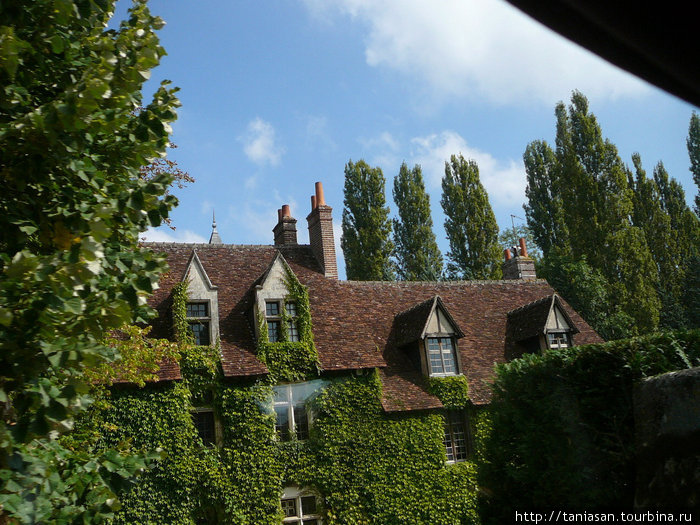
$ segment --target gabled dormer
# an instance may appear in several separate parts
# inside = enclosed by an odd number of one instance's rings
[[[187,283],[187,298],[186,311],[187,321],[194,336],[196,345],[210,345],[215,344],[219,338],[219,324],[218,291],[217,286],[213,285],[196,251],[193,250],[183,277],[183,282]]]
[[[403,349],[416,367],[420,367],[424,375],[436,377],[455,375],[462,373],[462,367],[457,344],[457,340],[465,336],[452,317],[439,296],[434,297],[417,305],[397,315],[394,320],[394,327],[397,346]]]
[[[573,336],[579,331],[564,308],[561,300],[557,294],[553,294],[508,312],[508,332],[509,338],[520,346],[524,353],[534,353],[553,348],[565,348],[573,345]]]
[[[256,337],[260,338],[260,329],[266,329],[267,340],[271,342],[288,341],[292,342],[299,341],[299,332],[297,322],[297,307],[296,302],[290,299],[287,284],[287,271],[291,272],[282,254],[278,251],[276,256],[256,287],[255,297]]]

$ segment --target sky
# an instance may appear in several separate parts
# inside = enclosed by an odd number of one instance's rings
[[[690,173],[686,143],[689,121],[694,107],[611,65],[561,37],[500,0],[197,0],[150,0],[150,10],[167,21],[159,36],[167,54],[145,88],[146,100],[164,78],[180,88],[180,107],[171,140],[178,146],[167,154],[197,181],[176,193],[180,203],[172,215],[174,231],[165,226],[143,233],[151,241],[208,242],[214,210],[221,239],[230,244],[272,244],[278,208],[287,203],[298,222],[299,243],[308,243],[307,217],[316,180],[323,182],[327,204],[332,206],[337,246],[340,240],[345,164],[362,159],[383,170],[391,216],[395,211],[390,189],[402,163],[421,165],[430,198],[437,240],[444,255],[449,249],[444,233],[440,183],[446,161],[454,153],[475,160],[501,229],[524,223],[525,175],[522,156],[528,143],[535,140],[555,141],[554,107],[560,100],[568,104],[574,89],[584,93],[606,136],[618,147],[622,160],[631,166],[631,154],[638,151],[649,175],[659,160],[683,186],[689,203],[697,191]],[[115,17],[122,18],[129,1],[119,0]],[[344,279],[344,262],[338,246],[339,271]]]

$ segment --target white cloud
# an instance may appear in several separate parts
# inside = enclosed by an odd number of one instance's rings
[[[514,103],[536,100],[549,105],[561,99],[567,99],[572,89],[579,89],[592,99],[645,94],[650,91],[646,84],[559,36],[502,1],[466,0],[383,0],[337,0],[332,4],[315,0],[303,0],[313,18],[324,21],[344,16],[367,26],[365,53],[367,65],[392,69],[411,77],[417,77],[429,91],[441,97],[477,96],[497,104]]]
[[[423,137],[417,137],[411,140],[414,147],[411,164],[421,164],[427,188],[439,190],[445,168],[445,163],[454,154],[461,154],[467,160],[472,159],[476,161],[479,167],[480,180],[488,192],[491,204],[495,207],[519,207],[524,201],[525,197],[524,193],[526,181],[524,166],[520,163],[510,159],[497,159],[490,154],[469,146],[463,137],[453,131],[444,131],[439,134],[433,134]]]
[[[258,117],[253,120],[249,123],[245,134],[238,138],[243,143],[246,156],[253,162],[260,165],[268,164],[274,166],[279,164],[281,157],[285,149],[276,143],[275,130],[271,124]]]
[[[166,226],[158,228],[149,228],[139,236],[149,242],[166,242],[189,243],[207,243],[209,239],[206,239],[200,235],[190,230],[172,230]]]

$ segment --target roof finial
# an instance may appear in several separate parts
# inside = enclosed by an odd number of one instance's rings
[[[219,235],[216,227],[215,212],[213,209],[212,233],[208,244],[222,244],[222,241]]]

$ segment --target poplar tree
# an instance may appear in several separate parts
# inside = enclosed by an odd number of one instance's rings
[[[693,175],[693,180],[698,188],[698,192],[695,197],[695,213],[700,215],[700,117],[698,117],[697,113],[693,112],[691,118],[689,128],[689,132],[687,140],[687,147],[690,159],[690,169]]]
[[[430,204],[430,198],[425,189],[422,173],[420,165],[415,165],[413,169],[409,169],[407,165],[402,163],[399,174],[394,178],[393,197],[398,213],[398,219],[393,219],[393,233],[397,266],[398,279],[411,281],[422,280],[439,280],[442,276],[443,265],[441,253],[437,245],[432,223]]]
[[[450,161],[445,163],[445,174],[442,180],[442,195],[441,204],[446,217],[445,228],[450,247],[448,254],[447,272],[451,279],[498,279],[502,276],[500,250],[498,242],[498,226],[485,189],[480,182],[478,164],[472,160],[466,161],[461,154],[458,156],[452,155]]]
[[[345,167],[344,202],[341,243],[346,265],[346,273],[348,280],[395,280],[394,264],[391,259],[393,252],[393,244],[391,240],[391,222],[389,218],[389,208],[386,204],[385,193],[385,179],[380,167],[372,168],[363,159],[354,164],[351,159]]]
[[[553,250],[558,254],[571,256],[573,261],[585,258],[588,265],[602,275],[607,282],[607,296],[610,301],[609,310],[622,312],[634,320],[635,329],[645,332],[655,329],[658,323],[660,306],[657,294],[658,273],[641,228],[633,225],[630,218],[633,212],[633,193],[628,180],[628,172],[618,155],[617,148],[605,138],[595,116],[589,112],[587,99],[580,92],[574,92],[568,110],[562,102],[556,106],[556,148],[553,161],[550,149],[538,141],[531,143],[524,156],[528,180],[526,213],[529,227],[536,234],[546,257]]]

